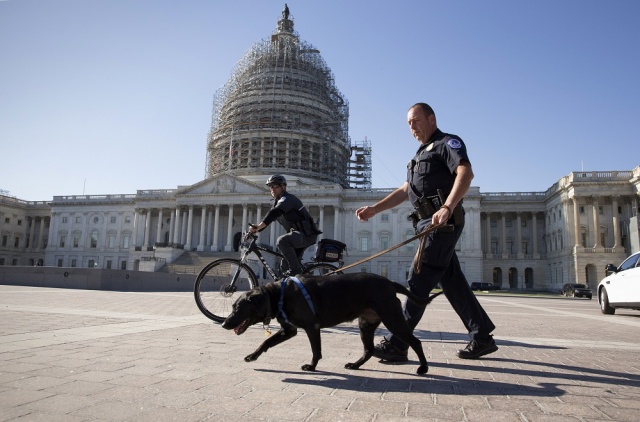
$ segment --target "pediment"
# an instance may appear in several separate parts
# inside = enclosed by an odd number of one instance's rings
[[[217,175],[190,186],[180,189],[178,193],[182,195],[198,195],[221,194],[257,194],[264,195],[268,190],[264,187],[235,176],[229,175]]]

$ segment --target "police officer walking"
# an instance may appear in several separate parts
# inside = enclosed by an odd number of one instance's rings
[[[318,230],[314,221],[300,199],[286,190],[287,184],[286,178],[281,175],[272,175],[266,182],[270,189],[271,195],[274,199],[274,205],[259,224],[250,226],[249,232],[253,233],[261,231],[276,220],[284,227],[286,233],[277,239],[277,247],[284,256],[281,269],[285,275],[293,275],[302,273],[301,259],[306,248],[316,243],[318,235],[322,233]]]
[[[430,224],[438,225],[445,222],[454,225],[453,231],[436,231],[427,235],[422,257],[420,273],[410,272],[408,284],[411,291],[421,297],[426,297],[439,282],[445,295],[469,332],[470,340],[466,348],[458,351],[458,357],[464,359],[476,359],[484,355],[495,352],[498,348],[491,334],[495,327],[473,293],[463,273],[455,251],[455,246],[462,233],[464,225],[464,212],[461,200],[468,190],[474,176],[464,143],[458,136],[444,133],[438,129],[434,110],[426,103],[417,103],[408,110],[408,124],[413,135],[421,144],[415,156],[409,163],[405,183],[374,205],[360,208],[356,211],[356,217],[363,222],[382,211],[390,209],[409,199],[415,208],[414,219],[416,230],[420,232]],[[375,346],[374,355],[383,360],[399,362],[407,360],[407,345],[394,336],[382,339],[379,345]],[[426,309],[408,300],[404,306],[405,315],[412,328],[416,327]]]

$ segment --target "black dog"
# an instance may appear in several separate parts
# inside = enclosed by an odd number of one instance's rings
[[[234,303],[232,312],[221,326],[226,329],[233,329],[237,335],[243,334],[249,326],[258,323],[268,324],[272,318],[276,318],[281,325],[280,330],[274,335],[265,340],[256,351],[244,358],[246,362],[254,361],[270,348],[297,335],[297,327],[304,329],[308,336],[313,354],[311,363],[301,366],[304,371],[314,371],[318,362],[321,358],[321,346],[320,329],[359,319],[359,326],[365,354],[355,362],[345,364],[346,369],[357,369],[372,356],[374,349],[374,336],[376,328],[382,322],[388,330],[409,345],[418,356],[420,363],[417,374],[425,374],[428,370],[428,364],[419,339],[415,337],[403,314],[401,303],[395,294],[400,293],[417,303],[425,306],[440,293],[432,295],[428,298],[419,298],[402,286],[381,276],[367,273],[353,273],[332,276],[300,277],[298,282],[294,279],[286,279],[263,286],[245,293]]]

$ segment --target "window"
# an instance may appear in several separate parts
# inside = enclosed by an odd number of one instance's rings
[[[97,247],[98,239],[98,232],[97,230],[93,230],[91,233],[90,242],[90,246],[91,248],[95,248]]]
[[[131,218],[130,216],[126,216],[125,219],[125,223],[131,223]]]
[[[585,212],[584,206],[580,206],[579,208],[579,212],[580,214],[584,214]]]
[[[116,236],[112,233],[108,235],[108,248],[115,248]]]
[[[57,263],[57,267],[62,267],[63,265],[63,260],[62,258],[58,258]]]
[[[22,220],[20,219],[18,219],[17,224],[19,226],[23,225],[22,224]]]
[[[96,260],[90,259],[88,262],[88,268],[93,268],[97,267],[97,265],[95,261]]]
[[[116,218],[115,216],[111,216],[110,219],[110,223],[115,224],[116,222]]]
[[[389,264],[386,262],[380,264],[380,275],[384,277],[388,278],[389,274]]]
[[[369,249],[369,237],[367,236],[362,236],[360,239],[360,250],[363,251],[368,251]]]
[[[71,259],[71,267],[76,267],[77,265],[77,260],[75,259]]]
[[[59,247],[64,248],[66,239],[66,235],[60,235],[60,238]]]
[[[65,224],[68,222],[68,217],[62,217],[62,223]]]
[[[99,219],[96,215],[93,220],[94,224],[97,224],[99,221]]]
[[[7,235],[3,235],[2,238],[2,247],[6,247],[8,242],[8,237]]]
[[[73,237],[73,248],[78,248],[79,246],[79,235],[77,234],[76,233]]]
[[[521,220],[521,227],[527,227],[527,220]]]
[[[0,258],[0,266],[4,266],[5,264],[5,258]]]
[[[415,250],[415,246],[414,243],[416,242],[410,242],[405,246],[405,250],[408,252],[412,252]],[[414,236],[415,232],[412,230],[406,230],[404,234],[404,240],[406,240]]]
[[[380,241],[381,247],[380,245],[381,250],[385,250],[389,248],[389,235],[385,234],[384,234],[380,236]]]
[[[82,221],[81,217],[77,216],[75,219],[76,224],[77,223],[81,223]]]
[[[124,261],[121,261],[121,267],[120,265],[121,270],[126,270],[127,268],[127,264],[126,260],[122,260]]]
[[[19,247],[19,244],[20,238],[16,236],[14,240],[14,246],[15,248]]]
[[[125,234],[123,237],[123,248],[129,248],[130,239],[130,235],[129,234]]]
[[[384,213],[386,214],[381,214],[381,222],[388,222],[389,220],[389,214]]]
[[[604,211],[603,206],[599,206],[598,209],[598,214],[603,215],[604,213]]]
[[[8,217],[6,218],[5,219],[5,224],[10,224],[10,218]]]
[[[106,263],[106,267],[107,269],[111,269],[112,267],[112,262],[111,260],[107,260]]]

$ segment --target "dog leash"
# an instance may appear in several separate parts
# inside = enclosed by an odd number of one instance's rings
[[[369,261],[377,257],[399,248],[417,239],[422,239],[426,239],[426,235],[448,225],[444,223],[437,224],[439,225],[430,224],[420,233],[396,245],[356,262],[332,271],[324,275],[332,275],[334,274],[356,266]],[[424,241],[422,240],[414,259],[414,269],[416,265],[415,261],[418,259],[421,261],[422,252],[421,251],[424,245]]]

